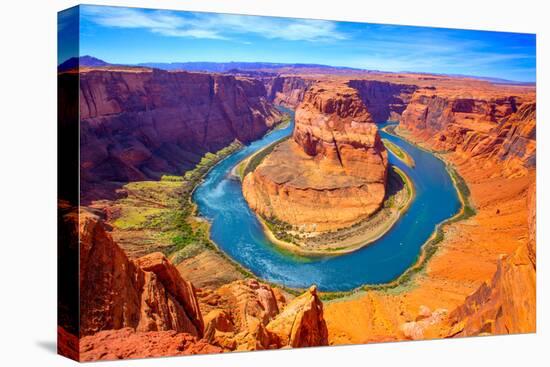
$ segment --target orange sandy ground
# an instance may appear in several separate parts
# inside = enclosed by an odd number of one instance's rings
[[[406,339],[400,329],[403,323],[415,320],[422,304],[433,310],[446,308],[449,312],[464,302],[465,297],[476,290],[485,281],[490,281],[496,269],[497,261],[501,254],[512,254],[519,245],[527,241],[527,216],[526,191],[529,185],[534,179],[534,172],[519,178],[506,178],[498,177],[498,169],[492,170],[482,169],[472,160],[462,160],[454,154],[445,158],[452,163],[467,182],[471,191],[471,199],[477,210],[477,215],[468,219],[446,227],[445,236],[437,252],[428,263],[425,271],[419,274],[409,286],[391,291],[371,291],[345,299],[325,303],[325,317],[329,332],[329,341],[331,345],[339,344],[377,342]],[[438,331],[431,331],[425,338],[436,338],[441,336]]]

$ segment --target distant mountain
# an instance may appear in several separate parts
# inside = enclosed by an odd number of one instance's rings
[[[275,77],[278,75],[277,73],[258,70],[247,70],[235,69],[231,69],[224,72],[226,74],[242,76],[261,78],[264,77]]]
[[[535,86],[536,82],[517,81],[513,80],[506,79],[493,77],[489,77],[477,76],[465,74],[458,74],[436,73],[421,72],[409,71],[399,71],[401,72],[396,72],[397,74],[402,73],[409,73],[422,75],[433,76],[439,76],[439,77],[443,76],[455,78],[467,78],[490,82],[490,83],[494,84],[514,85],[523,86]]]
[[[471,78],[486,81],[495,84],[534,86],[536,82],[526,82],[509,80],[500,78],[476,76],[460,74],[431,73],[410,71],[390,72],[349,67],[318,64],[298,63],[280,63],[258,62],[175,62],[168,63],[158,62],[149,62],[134,64],[111,64],[95,57],[88,55],[78,57],[73,57],[67,60],[58,66],[58,71],[64,71],[76,68],[80,65],[89,67],[114,65],[136,67],[134,66],[153,68],[170,71],[177,70],[211,72],[226,73],[240,75],[256,76],[257,77],[268,76],[269,72],[257,70],[273,70],[285,68],[302,69],[317,69],[327,72],[339,72],[346,71],[376,73],[408,73],[465,78]],[[255,71],[256,75],[252,75],[251,71]]]
[[[466,77],[474,78],[476,79],[490,82],[494,84],[518,85],[531,86],[537,85],[536,84],[536,82],[529,82],[517,81],[499,78],[491,77],[470,76],[466,75],[451,75],[453,76]]]
[[[94,66],[106,66],[110,64],[102,60],[88,55],[78,57],[73,57],[68,59],[59,65],[58,66],[58,71],[65,71],[77,68],[80,66],[87,66],[91,67]]]
[[[338,67],[320,64],[286,63],[249,62],[228,62],[224,63],[212,62],[187,62],[159,63],[149,62],[137,64],[137,66],[141,66],[161,69],[166,70],[180,70],[195,71],[218,72],[227,72],[231,70],[252,70],[265,69],[294,68],[315,68],[327,70],[363,70],[361,69],[346,67]]]

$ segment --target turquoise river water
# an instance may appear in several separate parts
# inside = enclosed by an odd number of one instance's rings
[[[460,203],[457,191],[442,161],[430,153],[420,149],[398,137],[380,131],[380,135],[405,150],[415,160],[415,168],[409,168],[389,152],[389,162],[405,171],[414,183],[416,195],[410,207],[385,235],[370,245],[349,254],[323,257],[303,257],[288,253],[272,244],[266,237],[256,216],[249,208],[243,196],[240,181],[231,175],[231,169],[243,159],[273,142],[291,134],[294,124],[293,119],[287,128],[274,131],[229,156],[214,167],[194,192],[193,199],[198,206],[200,215],[211,221],[211,237],[218,247],[236,261],[262,279],[293,288],[306,288],[315,283],[321,291],[348,291],[366,284],[378,284],[392,281],[416,262],[422,245],[427,241],[439,223],[451,217],[459,211]],[[378,125],[383,128],[387,123]]]

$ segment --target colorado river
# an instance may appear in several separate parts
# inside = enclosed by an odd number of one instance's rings
[[[389,152],[389,162],[401,168],[411,179],[415,187],[416,195],[410,207],[389,232],[371,245],[349,254],[330,257],[308,258],[287,253],[270,243],[264,234],[260,223],[248,206],[242,194],[240,181],[230,175],[231,169],[244,158],[275,141],[291,134],[295,123],[293,119],[288,127],[270,133],[228,157],[213,168],[194,192],[193,200],[197,203],[200,215],[211,221],[211,239],[229,256],[260,278],[289,287],[304,288],[316,283],[321,291],[347,291],[365,284],[377,284],[392,281],[415,263],[422,246],[432,234],[437,224],[451,217],[459,211],[461,204],[456,190],[443,162],[433,155],[414,146],[399,138],[381,131],[381,137],[387,139],[408,153],[415,160],[415,168],[410,168]]]

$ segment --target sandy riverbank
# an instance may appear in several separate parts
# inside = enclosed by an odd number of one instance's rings
[[[390,141],[387,139],[382,139],[383,142],[387,150],[388,150],[395,155],[394,156],[408,166],[408,167],[413,168],[415,167],[415,163],[413,158],[403,149]]]

